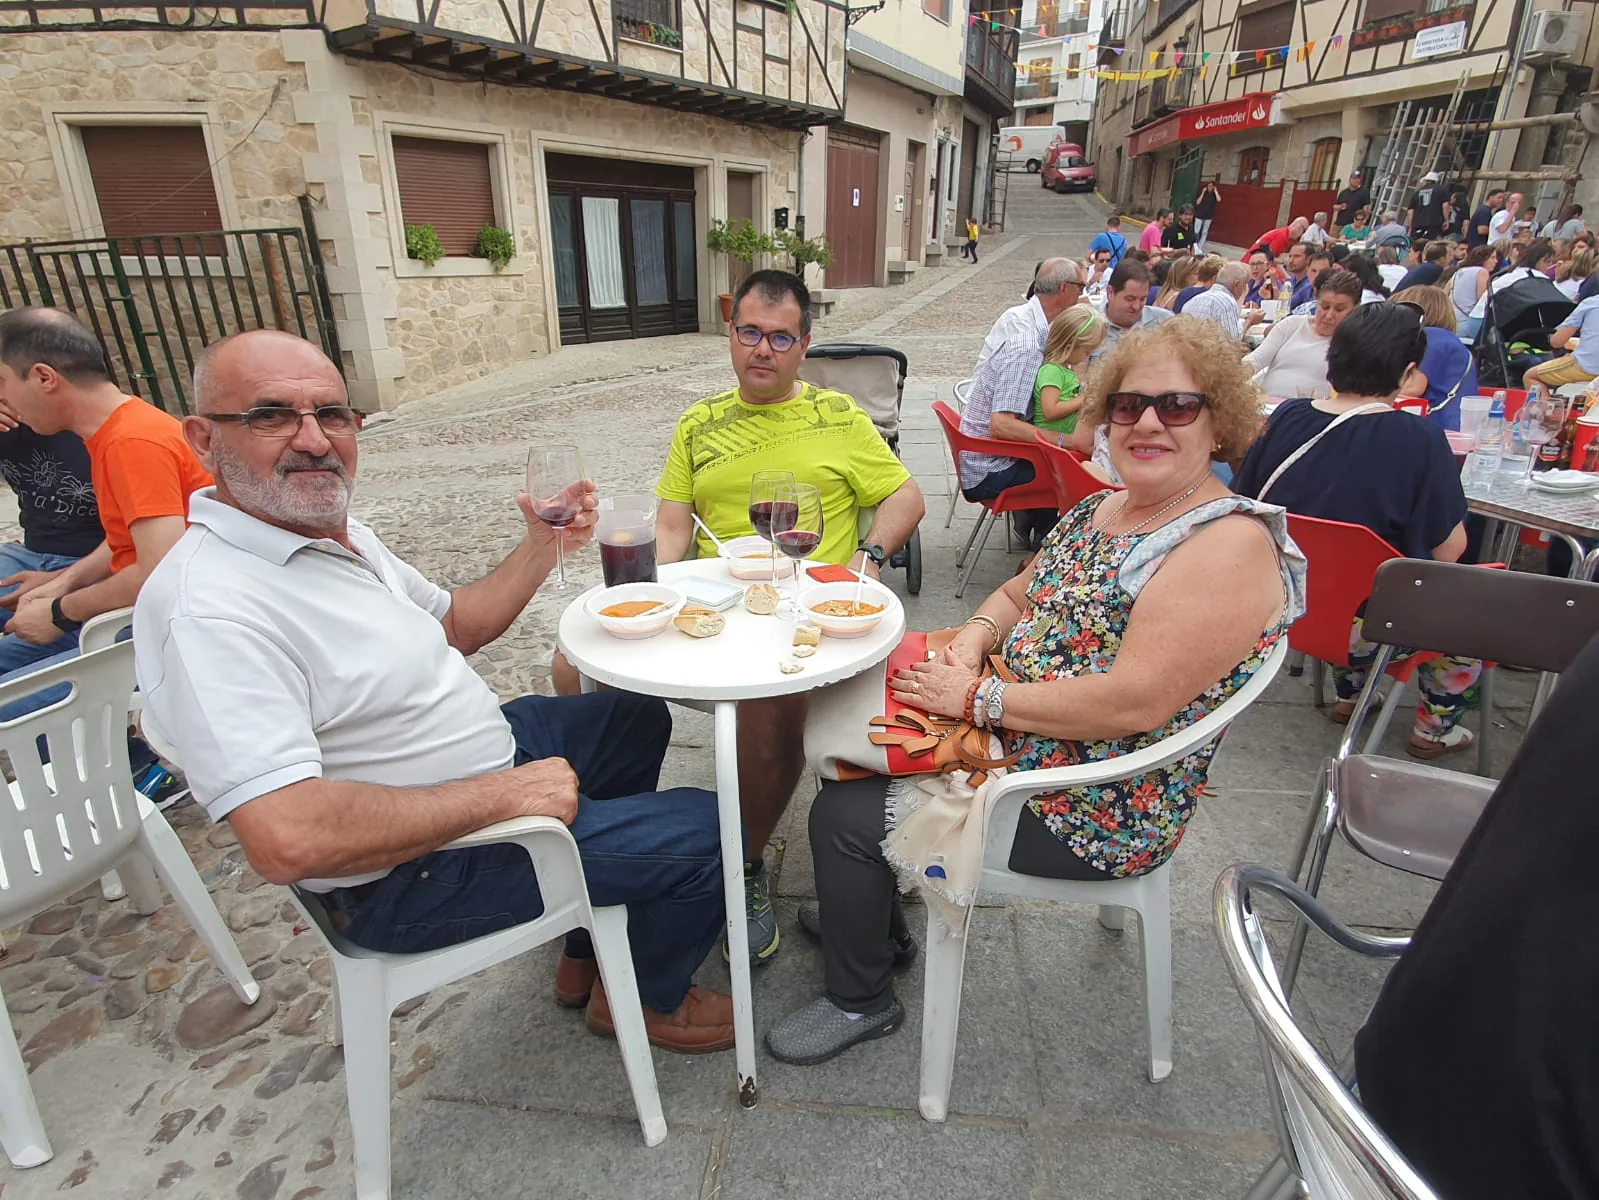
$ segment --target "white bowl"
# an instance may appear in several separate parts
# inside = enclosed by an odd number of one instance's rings
[[[682,592],[658,583],[638,582],[606,588],[592,595],[585,603],[585,611],[613,636],[625,640],[637,640],[651,637],[665,630],[686,603]],[[634,617],[616,617],[603,615],[602,609],[624,602],[652,600],[661,602],[666,606],[653,612]]]
[[[734,578],[746,581],[770,581],[774,578],[772,570],[772,545],[758,536],[748,535],[723,542],[720,554]],[[793,562],[779,552],[776,579],[787,580],[793,577]]]
[[[868,580],[860,596],[863,602],[882,606],[882,612],[856,617],[827,616],[814,611],[815,604],[830,600],[854,600],[858,584],[849,582],[825,583],[803,589],[798,596],[802,617],[817,625],[825,635],[837,638],[854,638],[864,636],[875,628],[896,601],[895,595],[884,586]]]

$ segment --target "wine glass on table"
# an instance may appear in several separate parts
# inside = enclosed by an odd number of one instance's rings
[[[795,563],[793,574],[794,580],[793,612],[800,616],[798,599],[799,589],[798,580],[803,560],[818,548],[824,532],[824,520],[820,494],[817,486],[800,483],[779,484],[774,501],[772,535],[775,547]]]
[[[574,590],[576,585],[568,582],[565,572],[563,531],[575,520],[581,511],[582,493],[580,486],[585,480],[583,460],[577,446],[557,445],[531,450],[528,461],[527,490],[535,516],[556,532],[557,574],[553,583],[547,582],[546,589],[558,593]]]
[[[757,535],[771,544],[772,576],[774,583],[778,580],[777,565],[777,548],[773,538],[773,525],[774,507],[777,503],[777,492],[780,487],[796,483],[792,472],[781,470],[761,470],[752,474],[750,486],[749,515],[751,524]],[[783,527],[787,528],[788,515],[785,509]]]
[[[1567,401],[1564,397],[1547,393],[1540,394],[1536,391],[1529,395],[1519,417],[1520,426],[1519,435],[1529,449],[1528,467],[1520,483],[1524,487],[1530,485],[1533,469],[1537,462],[1541,448],[1559,437],[1565,421]]]

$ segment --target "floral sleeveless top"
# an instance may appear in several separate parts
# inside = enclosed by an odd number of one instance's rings
[[[1119,740],[1075,742],[1018,732],[1006,733],[1007,752],[1023,752],[1015,770],[1059,767],[1132,753],[1194,723],[1232,696],[1259,667],[1288,626],[1304,611],[1304,558],[1287,534],[1284,509],[1237,496],[1211,501],[1146,534],[1103,534],[1091,520],[1105,493],[1089,496],[1064,515],[1040,550],[1023,614],[1010,633],[1004,647],[1004,660],[1022,681],[1039,682],[1110,670],[1139,592],[1172,549],[1205,524],[1241,511],[1263,520],[1277,545],[1285,598],[1283,612],[1244,660],[1155,731]],[[1139,875],[1167,861],[1180,840],[1204,786],[1219,737],[1183,759],[1131,779],[1039,796],[1030,801],[1030,809],[1082,859],[1113,877]]]

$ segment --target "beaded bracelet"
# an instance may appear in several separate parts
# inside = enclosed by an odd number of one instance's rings
[[[985,727],[986,694],[993,677],[982,678],[974,684],[970,694],[971,700],[969,705],[971,722],[979,728]]]
[[[975,711],[977,692],[982,682],[981,678],[974,680],[969,687],[962,710],[964,714],[970,714]]]
[[[963,628],[974,623],[984,624],[992,634],[991,651],[998,648],[1003,638],[996,621],[984,613],[975,613],[963,624]]]

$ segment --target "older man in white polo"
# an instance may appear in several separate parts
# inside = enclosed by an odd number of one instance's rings
[[[144,584],[134,613],[136,660],[146,722],[172,749],[213,820],[228,820],[252,865],[267,879],[321,894],[345,937],[371,949],[407,953],[453,944],[531,919],[544,910],[537,879],[524,849],[503,845],[439,851],[448,841],[498,821],[528,815],[554,815],[572,827],[595,905],[628,905],[631,944],[651,1041],[686,1053],[732,1046],[730,998],[690,984],[724,920],[715,797],[699,789],[655,790],[672,723],[662,703],[616,691],[571,698],[524,697],[503,705],[463,658],[501,635],[549,574],[560,535],[574,548],[592,535],[593,485],[574,484],[571,497],[583,513],[563,535],[534,518],[527,496],[518,497],[527,532],[508,558],[482,579],[449,592],[426,580],[347,513],[357,468],[356,422],[338,372],[317,347],[284,332],[253,330],[207,347],[195,371],[197,413],[184,420],[184,434],[217,483],[192,497],[189,528]],[[611,1015],[584,939],[570,939],[557,979],[557,998],[574,1007],[586,1002],[589,1028],[611,1034]]]

